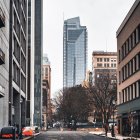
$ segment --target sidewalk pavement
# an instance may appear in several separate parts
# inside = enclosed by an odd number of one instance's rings
[[[113,137],[111,136],[111,132],[108,132],[107,135],[107,137],[112,139],[117,140],[124,140],[128,138],[130,139],[131,137],[127,137],[119,135],[120,134],[115,135],[115,137]],[[105,134],[105,132],[103,131],[91,131],[88,133],[98,135],[104,137],[106,137]],[[137,140],[140,140],[140,138],[136,138],[132,137],[133,138]]]

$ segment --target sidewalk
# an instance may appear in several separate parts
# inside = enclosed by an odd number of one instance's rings
[[[111,138],[115,140],[115,139],[118,140],[124,140],[128,138],[130,139],[131,137],[125,137],[118,134],[114,137],[112,137],[110,132],[108,132],[107,135],[108,138]],[[88,133],[98,135],[103,137],[107,137],[105,135],[105,132],[103,131],[91,131]],[[139,140],[140,140],[140,138],[134,138],[133,136],[134,139]]]

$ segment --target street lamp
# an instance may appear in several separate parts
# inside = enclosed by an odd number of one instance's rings
[[[114,111],[115,107],[114,109],[115,104],[115,100],[112,101],[113,109],[113,121],[112,130],[112,134],[111,132],[113,138],[114,136],[115,138],[114,129]]]

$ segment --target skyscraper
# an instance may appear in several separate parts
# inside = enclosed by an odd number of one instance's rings
[[[25,106],[26,102],[27,86],[27,56],[28,52],[27,45],[27,1],[25,0],[20,1],[18,0],[16,1],[10,0],[10,28],[9,47],[9,124],[12,125],[17,125],[17,127],[20,131],[21,126],[25,126],[26,122],[26,117]]]
[[[82,83],[85,78],[86,74],[87,64],[87,30],[86,26],[81,26],[79,17],[75,17],[64,21],[63,34],[63,87],[71,87]]]
[[[34,75],[35,71],[34,69],[35,61],[34,63],[35,59],[35,32],[34,34],[35,30],[35,0],[28,0],[28,69],[27,86],[27,95],[26,100],[27,98],[26,109],[26,125],[31,126],[35,125],[34,124],[34,83],[35,85],[34,79],[35,73]]]
[[[43,48],[42,41],[43,37],[42,30],[43,20],[42,16],[43,8],[43,0],[35,0],[35,33],[34,31],[35,35],[35,49],[34,47],[35,53],[35,57],[34,55],[35,59],[34,62],[35,66],[34,67],[35,72],[34,83],[35,81],[34,86],[34,124],[39,126],[42,127],[42,74],[41,76],[43,60],[42,58],[43,58],[42,52],[43,54]]]
[[[10,1],[4,2],[6,1],[0,1],[0,128],[1,128],[8,125],[8,116],[9,100],[8,102],[9,96],[9,63],[9,18],[10,8],[9,10]]]
[[[42,42],[42,7],[43,9],[42,5],[43,1],[41,0],[28,0],[28,73],[27,94],[26,115],[26,124],[29,125],[37,125],[41,127],[42,123],[42,61],[43,63],[42,58],[43,49]]]

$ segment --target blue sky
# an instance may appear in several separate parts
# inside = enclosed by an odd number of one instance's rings
[[[52,96],[55,96],[56,92],[60,89],[62,88],[63,84],[63,20],[79,16],[80,17],[80,21],[82,26],[87,26],[88,34],[88,69],[91,70],[92,68],[91,57],[92,59],[92,52],[95,50],[113,51],[117,51],[116,32],[128,12],[133,4],[135,0],[43,0],[43,53],[47,53],[51,64],[52,73],[52,77],[51,86]]]

